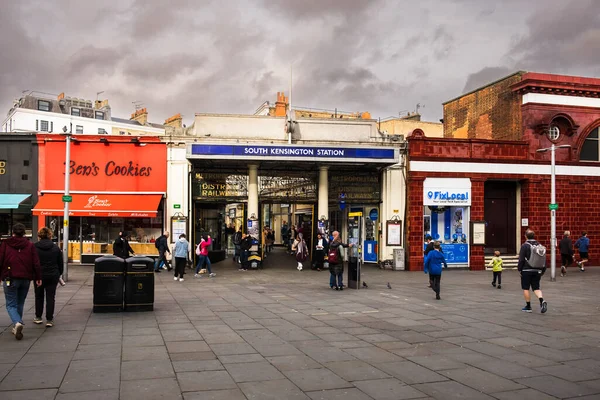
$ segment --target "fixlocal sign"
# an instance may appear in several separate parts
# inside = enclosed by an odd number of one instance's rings
[[[453,206],[471,206],[471,181],[467,178],[426,178],[423,185],[423,204],[426,206],[436,205],[437,206],[444,206],[448,205]]]
[[[370,148],[355,147],[357,148],[345,147],[297,146],[289,145],[285,146],[263,145],[230,145],[208,144],[191,144],[188,150],[188,158],[232,159],[235,158],[254,159],[287,160],[291,159],[298,160],[307,160],[348,161],[355,160],[390,163],[395,163],[399,161],[399,154],[398,149],[386,147]]]

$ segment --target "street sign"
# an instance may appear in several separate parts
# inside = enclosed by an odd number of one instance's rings
[[[62,201],[68,203],[72,202],[72,196],[68,195],[70,196],[62,196]]]
[[[549,204],[549,210],[557,210],[559,208],[558,203],[553,203]]]
[[[180,209],[181,207],[181,205],[179,204],[174,204],[173,207],[175,209]]]

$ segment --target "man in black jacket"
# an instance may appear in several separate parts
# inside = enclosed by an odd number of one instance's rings
[[[119,232],[119,237],[115,241],[113,245],[113,254],[118,257],[125,259],[129,258],[130,254],[134,255],[134,252],[129,243],[127,237],[128,236],[127,232]]]
[[[573,260],[574,251],[572,241],[570,237],[570,231],[565,231],[564,235],[559,244],[559,248],[561,256],[561,276],[566,276],[567,269],[571,264]]]
[[[52,240],[52,232],[49,228],[45,227],[38,232],[39,241],[35,245],[38,252],[42,274],[42,285],[35,287],[35,314],[34,323],[38,324],[42,324],[42,316],[44,309],[44,298],[46,298],[46,326],[51,328],[54,324],[55,296],[60,277],[63,273],[63,256],[62,252]]]
[[[252,238],[251,236],[247,234],[243,234],[242,239],[240,244],[241,256],[241,265],[239,270],[247,271],[248,267],[248,259],[251,247],[252,247]]]
[[[547,303],[543,298],[542,292],[540,288],[540,284],[541,276],[546,272],[546,266],[542,269],[535,269],[530,267],[528,260],[530,260],[533,246],[537,246],[539,244],[535,239],[535,232],[529,229],[526,232],[526,241],[522,246],[519,253],[518,270],[521,276],[521,283],[526,303],[526,306],[522,308],[522,311],[530,313],[532,312],[530,301],[530,287],[538,298],[540,303],[541,313],[545,313],[547,310]]]
[[[166,257],[166,252],[171,254],[168,243],[168,239],[170,235],[166,230],[163,235],[156,239],[155,246],[158,249],[159,257],[156,262],[154,272],[160,272],[161,263],[167,267],[168,271],[172,271],[172,268],[168,261]]]

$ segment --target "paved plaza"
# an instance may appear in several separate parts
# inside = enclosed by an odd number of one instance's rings
[[[188,273],[184,282],[174,282],[170,273],[157,274],[154,312],[92,314],[93,275],[91,266],[71,266],[68,286],[58,288],[56,325],[52,328],[33,325],[33,290],[27,298],[24,339],[17,342],[11,333],[2,295],[0,350],[0,399],[110,400],[115,399],[183,399],[187,400],[296,399],[502,399],[600,399],[600,323],[597,294],[600,283],[600,269],[590,267],[583,274],[572,268],[567,277],[551,283],[547,273],[541,285],[549,305],[548,314],[541,315],[536,301],[532,315],[521,312],[523,301],[517,271],[504,271],[502,290],[491,287],[491,272],[445,271],[442,278],[442,301],[436,301],[423,272],[384,271],[367,265],[362,272],[369,289],[334,291],[328,287],[328,271],[295,270],[293,260],[282,259],[283,255],[268,258],[264,270],[240,272],[229,259],[213,266],[218,277],[195,279]]]

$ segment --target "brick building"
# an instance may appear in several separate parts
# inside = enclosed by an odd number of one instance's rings
[[[539,240],[550,246],[550,152],[540,153],[536,150],[556,145],[571,145],[556,151],[557,238],[562,237],[563,230],[570,230],[575,237],[585,230],[592,240],[591,263],[598,262],[600,231],[600,212],[593,205],[600,194],[600,79],[519,72],[444,104],[444,138],[428,138],[417,128],[409,138],[407,243],[409,247],[407,260],[409,270],[422,270],[424,236],[428,234],[441,241],[453,265],[478,270],[485,268],[484,256],[498,250],[509,256],[517,253],[527,228],[535,229]]]

